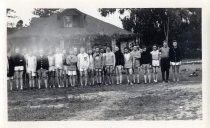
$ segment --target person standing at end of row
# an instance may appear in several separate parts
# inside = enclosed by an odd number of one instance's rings
[[[170,50],[169,49],[169,54],[170,62],[172,67],[173,81],[175,82],[177,81],[178,83],[179,79],[179,70],[181,63],[181,54],[180,47],[178,47],[177,42],[176,40],[173,40],[172,46]]]

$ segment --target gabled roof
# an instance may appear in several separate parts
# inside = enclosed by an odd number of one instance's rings
[[[30,26],[23,28],[20,29],[13,33],[8,35],[8,38],[28,37],[35,36],[39,36],[48,38],[54,37],[61,38],[63,37],[68,38],[78,36],[86,36],[99,34],[103,34],[109,36],[111,36],[115,34],[123,35],[127,35],[132,34],[131,32],[127,31],[116,26],[105,22],[98,19],[89,15],[85,14],[81,12],[81,13],[85,15],[85,23],[84,27],[78,27],[66,28],[62,27],[57,17],[61,14],[59,13],[54,14],[49,17],[36,18],[32,18],[31,22],[32,21]],[[72,11],[70,10],[74,10],[79,11],[76,9],[66,9],[62,12],[66,13]]]

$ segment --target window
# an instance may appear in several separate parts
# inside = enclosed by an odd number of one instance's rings
[[[73,27],[73,16],[64,16],[64,27]]]

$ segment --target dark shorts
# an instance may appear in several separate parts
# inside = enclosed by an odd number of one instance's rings
[[[48,77],[50,78],[54,77],[53,78],[56,76],[56,72],[54,71],[49,71],[48,73]]]
[[[95,75],[95,71],[92,69],[88,69],[88,73],[89,77],[91,77]]]

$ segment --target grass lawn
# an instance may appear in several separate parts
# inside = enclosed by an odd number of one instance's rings
[[[202,75],[201,71],[197,71],[198,75],[197,77],[188,77],[196,69],[202,69],[201,64],[196,64],[194,65],[183,65],[181,68],[181,78],[179,83],[175,83],[171,82],[166,84],[161,82],[157,84],[151,84],[147,85],[143,84],[130,85],[122,84],[124,85],[101,86],[68,88],[31,90],[8,92],[8,121],[39,121],[80,120],[196,120],[194,119],[202,120],[202,81],[201,83]]]

